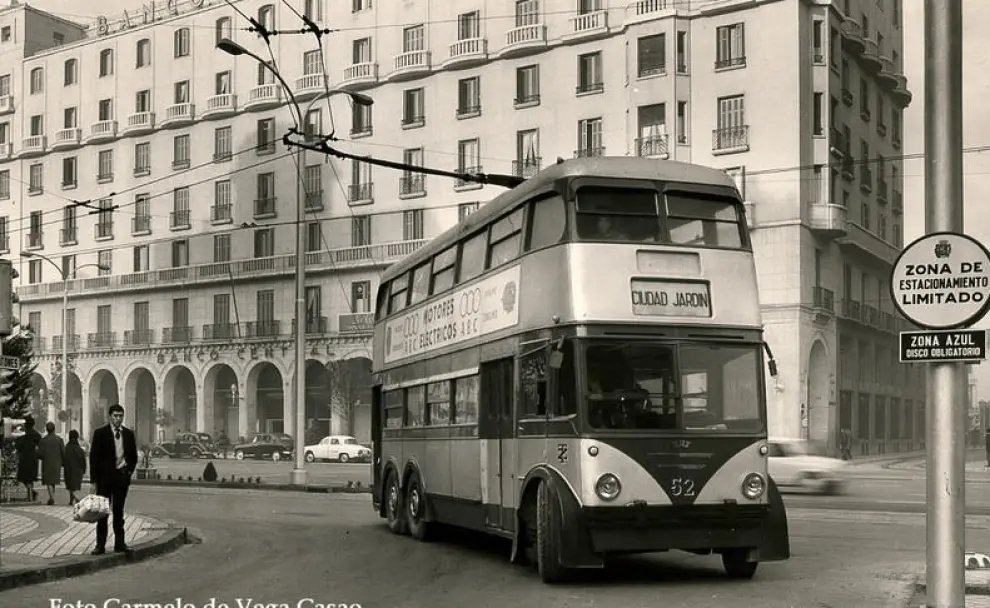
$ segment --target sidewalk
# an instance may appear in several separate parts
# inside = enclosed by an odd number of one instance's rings
[[[990,570],[966,570],[965,575],[965,608],[990,608]],[[926,586],[925,577],[923,573],[916,583],[914,596],[907,604],[906,608],[923,608],[927,605],[925,592]]]
[[[184,528],[143,515],[127,514],[125,528],[125,541],[131,550],[127,553],[117,554],[110,551],[102,556],[91,556],[91,552],[95,547],[95,525],[73,521],[73,509],[64,505],[47,506],[34,503],[0,507],[0,590],[64,578],[146,559],[174,550],[190,541]],[[111,525],[107,546],[111,550],[115,540]]]

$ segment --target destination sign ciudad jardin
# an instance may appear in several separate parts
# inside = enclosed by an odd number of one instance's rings
[[[191,12],[217,4],[223,4],[222,0],[145,0],[139,9],[124,10],[121,14],[112,18],[102,15],[96,17],[96,32],[98,36],[104,36],[117,32],[125,31],[140,26],[149,24],[185,13]]]

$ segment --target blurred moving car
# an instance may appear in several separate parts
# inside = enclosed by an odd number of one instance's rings
[[[291,458],[293,442],[291,435],[281,433],[258,433],[253,436],[252,440],[246,443],[239,443],[232,447],[236,459],[253,458],[257,459],[270,458],[277,461],[283,458]]]
[[[847,466],[845,461],[811,454],[808,449],[808,441],[801,439],[772,439],[768,440],[768,467],[770,476],[780,489],[800,489],[821,494],[840,494],[844,490],[846,481],[843,469]]]
[[[336,436],[332,435],[323,438],[318,444],[305,446],[304,453],[306,462],[313,462],[317,460],[326,461],[334,460],[341,463],[356,462],[370,462],[371,456],[371,449],[358,443],[353,436]]]

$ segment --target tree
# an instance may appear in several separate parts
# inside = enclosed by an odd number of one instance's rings
[[[9,405],[3,407],[2,416],[13,418],[22,418],[28,415],[33,415],[38,425],[42,427],[47,420],[47,408],[45,404],[39,403],[40,399],[36,399],[32,403],[32,377],[38,364],[34,362],[33,342],[34,333],[30,326],[16,324],[12,329],[11,335],[3,339],[3,356],[16,357],[20,360],[20,366],[12,380],[13,387],[12,392],[13,398]]]
[[[327,370],[327,381],[329,385],[330,403],[331,412],[338,414],[345,419],[350,419],[355,404],[362,401],[370,404],[371,369],[368,360],[361,358],[336,361],[329,361],[326,366]]]

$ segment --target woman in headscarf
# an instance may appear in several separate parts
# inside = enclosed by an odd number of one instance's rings
[[[37,493],[33,487],[38,478],[38,447],[42,436],[34,429],[35,423],[31,416],[25,418],[24,425],[24,434],[17,438],[15,442],[15,449],[18,456],[17,480],[27,488],[28,500],[37,500]]]
[[[65,448],[65,458],[64,465],[65,485],[70,495],[69,504],[71,506],[80,500],[75,494],[81,490],[83,477],[86,471],[87,464],[85,452],[79,443],[79,432],[74,429],[69,432],[68,443]]]
[[[63,439],[55,433],[56,425],[49,421],[46,425],[46,436],[40,440],[39,453],[42,463],[42,482],[46,486],[49,498],[46,504],[51,505],[55,504],[54,496],[55,488],[60,482],[64,458],[65,448]]]

